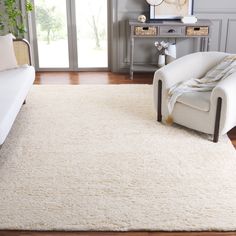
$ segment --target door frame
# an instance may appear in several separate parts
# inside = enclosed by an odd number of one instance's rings
[[[34,64],[36,71],[73,71],[77,72],[82,71],[110,71],[112,64],[112,34],[113,16],[113,12],[114,6],[113,1],[107,0],[107,34],[108,40],[107,38],[108,50],[108,68],[78,68],[78,61],[77,36],[76,19],[75,0],[66,0],[67,10],[66,8],[67,22],[68,46],[69,60],[69,68],[39,68],[39,57],[38,48],[37,31],[35,11],[32,12],[31,16],[28,21],[29,25],[29,32],[30,40],[33,46]],[[32,0],[33,5],[35,0]]]

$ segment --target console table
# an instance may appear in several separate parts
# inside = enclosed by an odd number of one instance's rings
[[[136,70],[136,72],[154,72],[159,68],[155,65],[142,65],[134,63],[134,47],[136,39],[155,38],[157,39],[162,38],[200,38],[200,51],[208,51],[209,47],[210,35],[211,31],[210,27],[211,27],[211,20],[198,20],[198,22],[193,24],[185,24],[179,21],[162,21],[143,23],[137,22],[139,21],[130,20],[129,25],[131,29],[130,42],[130,75],[133,80],[133,74]]]

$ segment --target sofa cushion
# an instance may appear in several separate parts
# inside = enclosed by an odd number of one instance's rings
[[[33,67],[30,66],[26,67],[20,67],[16,69],[8,70],[0,72],[0,145],[2,145],[8,134],[19,111],[35,79],[35,71]]]
[[[198,110],[208,112],[210,109],[210,100],[211,92],[191,92],[189,93],[185,93],[180,96],[177,100],[177,102],[181,103],[185,105],[193,108]]]
[[[17,62],[14,50],[13,41],[13,36],[12,34],[8,34],[4,36],[0,36],[0,71],[16,68],[17,66]]]

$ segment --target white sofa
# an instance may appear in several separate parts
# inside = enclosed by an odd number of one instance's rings
[[[35,79],[35,72],[34,67],[30,66],[31,62],[30,51],[29,45],[28,45],[27,41],[23,40],[18,40],[14,42],[15,53],[19,65],[28,64],[29,66],[19,66],[19,68],[9,70],[1,71],[0,74],[0,147],[1,147],[10,131],[13,124],[22,105],[25,101],[27,95]]]
[[[201,132],[214,135],[214,142],[218,142],[219,135],[223,135],[236,125],[236,113],[235,109],[236,93],[236,72],[226,79],[219,82],[212,92],[199,92],[183,94],[177,101],[172,114],[173,120],[176,123]],[[183,81],[193,78],[201,78],[213,67],[218,64],[221,60],[229,54],[218,52],[200,52],[198,53],[194,53],[183,57],[164,67],[156,72],[154,78],[154,101],[158,116],[157,120],[161,122],[163,117],[168,117],[168,112],[167,106],[168,104],[168,90],[173,86]]]

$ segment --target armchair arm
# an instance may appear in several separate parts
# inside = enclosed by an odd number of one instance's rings
[[[219,83],[213,90],[211,96],[211,111],[210,111],[214,116],[216,109],[216,105],[218,97],[222,98],[222,109],[221,114],[220,129],[220,133],[223,134],[227,133],[230,129],[236,126],[236,111],[235,107],[236,97],[236,73],[234,73],[227,78]]]

